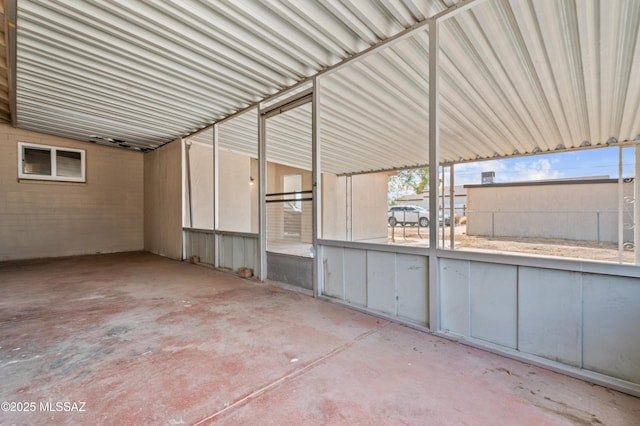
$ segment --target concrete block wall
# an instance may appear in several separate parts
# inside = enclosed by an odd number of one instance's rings
[[[144,246],[143,156],[140,152],[97,145],[14,128],[3,123],[0,127],[0,261],[7,260],[142,250]],[[86,150],[86,183],[18,179],[18,142],[23,142]]]
[[[150,252],[175,259],[182,259],[182,148],[180,140],[176,140],[144,155],[144,249]]]

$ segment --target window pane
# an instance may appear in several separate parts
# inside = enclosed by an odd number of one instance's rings
[[[82,177],[81,158],[81,152],[76,152],[56,150],[57,171],[57,175],[64,177]]]
[[[45,175],[50,176],[51,174],[51,150],[30,148],[24,148],[23,163],[23,174]]]

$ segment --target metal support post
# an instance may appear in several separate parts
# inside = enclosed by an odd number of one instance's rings
[[[265,119],[261,112],[260,106],[258,109],[258,150],[259,172],[258,184],[259,202],[259,270],[257,276],[261,281],[265,281],[267,277],[266,228],[266,169],[267,165],[266,158],[266,132]]]
[[[219,127],[216,123],[213,127],[213,138],[212,142],[213,146],[213,163],[212,167],[213,179],[213,227],[214,233],[213,237],[214,241],[214,267],[219,267],[220,263],[219,255],[220,251],[219,237],[216,232],[219,228],[219,153],[218,149],[219,145],[219,138],[218,129]]]
[[[446,247],[445,246],[445,231],[446,229],[444,221],[445,213],[445,208],[446,202],[445,204],[446,197],[445,199],[446,194],[445,187],[445,167],[444,164],[441,168],[441,174],[442,176],[440,181],[441,187],[442,185],[441,192],[441,201],[440,206],[438,223],[441,228],[442,236],[442,248]]]
[[[437,254],[438,236],[437,232],[438,226],[437,220],[439,209],[438,182],[439,146],[439,28],[437,20],[429,23],[429,149],[429,210],[431,219],[429,226],[429,280],[428,284],[429,304],[429,320],[428,327],[434,331],[439,331],[440,327],[439,312],[439,276]]]
[[[623,155],[622,146],[619,147],[618,182],[618,241],[619,263],[623,263],[624,241],[624,195],[623,184],[624,180],[623,177]]]
[[[450,183],[449,181],[450,188],[449,197],[450,195],[450,224],[449,228],[450,234],[450,249],[454,250],[455,246],[455,192],[454,185],[455,181],[454,180],[454,164],[450,164]]]
[[[313,217],[312,221],[313,225],[313,266],[312,279],[314,296],[320,296],[323,290],[322,273],[322,256],[321,249],[318,244],[318,240],[321,233],[321,210],[322,212],[321,193],[320,146],[319,107],[320,109],[319,96],[319,82],[317,76],[313,81],[312,110],[312,179]]]

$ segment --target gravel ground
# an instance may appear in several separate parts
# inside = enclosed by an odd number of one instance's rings
[[[579,241],[558,239],[503,237],[492,237],[470,236],[466,234],[466,225],[457,225],[455,229],[455,248],[469,250],[486,250],[502,252],[523,253],[540,255],[614,262],[619,262],[619,254],[617,244],[611,243],[601,243],[589,241]],[[399,226],[394,229],[389,226],[389,241],[400,245],[427,245],[429,237],[428,229],[408,226],[403,228]],[[634,252],[626,249],[623,253],[623,263],[634,263]],[[450,227],[445,227],[445,245],[449,248]],[[442,240],[441,231],[438,239]]]

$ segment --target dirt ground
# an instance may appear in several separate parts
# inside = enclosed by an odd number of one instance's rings
[[[541,238],[492,237],[470,236],[466,234],[466,225],[456,225],[455,230],[455,249],[476,250],[487,250],[500,252],[523,253],[550,256],[616,262],[620,261],[617,244],[611,243],[601,243],[590,241],[581,241]],[[394,244],[409,245],[428,245],[429,233],[428,229],[411,226],[389,228],[388,240]],[[623,253],[623,263],[634,263],[634,252],[626,249]],[[450,248],[450,228],[446,226],[444,234],[445,247]],[[442,227],[439,233],[439,240],[442,241]]]

